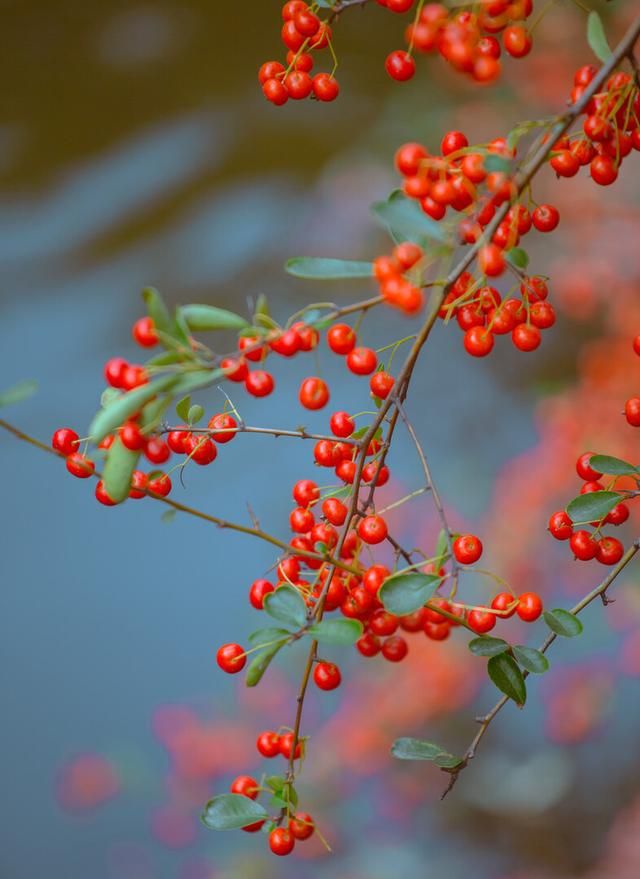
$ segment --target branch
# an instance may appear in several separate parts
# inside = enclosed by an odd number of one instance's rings
[[[486,715],[477,719],[480,727],[464,755],[461,763],[454,770],[449,770],[451,777],[448,785],[442,796],[443,799],[452,789],[457,781],[460,774],[475,756],[478,747],[493,720],[505,705],[510,701],[506,695],[500,699]],[[590,604],[595,600],[606,596],[607,590],[640,550],[640,539],[636,539],[623,556],[619,562],[602,582],[568,612],[576,617]],[[546,653],[558,636],[552,631],[539,648],[540,653]],[[523,677],[529,677],[529,672],[524,670]]]
[[[264,428],[245,425],[243,423],[234,428],[221,428],[217,429],[189,427],[189,432],[196,434],[202,434],[214,438],[219,433],[230,434],[247,433],[269,435],[276,437],[287,437],[319,441],[323,440],[335,443],[339,441],[349,445],[360,446],[361,440],[348,438],[338,440],[337,436],[309,433],[302,427],[294,430],[277,428]],[[184,430],[184,426],[172,426],[166,425],[160,433],[165,434],[170,432]]]

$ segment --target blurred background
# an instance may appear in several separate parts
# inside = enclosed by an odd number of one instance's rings
[[[442,645],[413,637],[408,660],[400,668],[336,648],[335,659],[350,672],[336,694],[309,697],[303,728],[313,739],[299,792],[335,851],[331,857],[313,840],[283,862],[268,854],[264,836],[210,833],[197,821],[202,804],[239,773],[272,770],[257,760],[254,739],[261,729],[292,724],[299,663],[289,659],[273,665],[258,691],[220,673],[214,662],[219,643],[243,640],[261,621],[247,601],[248,588],[274,564],[269,549],[181,516],[167,523],[152,502],[109,510],[93,502],[91,486],[69,478],[62,464],[3,434],[3,536],[0,638],[2,689],[0,877],[28,879],[46,872],[67,879],[270,879],[276,877],[407,879],[416,875],[492,879],[629,879],[638,875],[640,836],[639,573],[633,568],[616,585],[614,606],[588,608],[583,638],[554,647],[551,673],[532,682],[525,712],[508,706],[448,800],[439,802],[446,778],[431,766],[393,763],[387,748],[396,735],[415,734],[463,750],[474,733],[473,719],[496,699],[460,633]],[[280,3],[128,2],[2,2],[3,111],[0,123],[0,239],[3,388],[28,377],[38,381],[38,395],[2,415],[45,441],[62,424],[84,433],[100,397],[102,364],[110,355],[136,357],[129,326],[142,312],[139,290],[152,283],[172,302],[209,302],[245,313],[261,292],[281,319],[314,298],[346,302],[372,294],[367,283],[322,287],[285,277],[281,264],[294,254],[371,258],[388,246],[367,210],[394,187],[393,152],[403,140],[419,140],[435,150],[446,129],[461,128],[473,144],[507,133],[517,122],[562,111],[576,66],[594,61],[586,44],[584,12],[567,0],[559,0],[536,28],[534,51],[524,61],[506,61],[503,82],[487,91],[472,86],[438,60],[421,58],[412,83],[392,84],[383,70],[386,53],[401,46],[404,20],[377,8],[350,11],[335,30],[342,93],[336,104],[267,105],[255,76],[262,61],[280,57]],[[576,563],[545,532],[548,515],[579,490],[573,461],[585,449],[637,458],[634,434],[620,415],[625,398],[638,392],[638,366],[629,341],[640,330],[638,161],[630,157],[615,187],[597,188],[583,175],[556,183],[548,171],[540,175],[535,197],[557,203],[563,220],[556,235],[526,240],[536,272],[551,275],[551,299],[561,318],[537,352],[522,356],[504,343],[484,362],[465,356],[456,327],[438,327],[417,375],[410,406],[455,526],[475,528],[487,547],[487,564],[521,591],[535,587],[551,606],[568,606],[597,583],[602,571]],[[224,449],[225,465],[188,473],[175,498],[235,520],[247,520],[247,501],[270,530],[286,536],[292,482],[315,475],[307,446],[245,435]],[[276,371],[277,391],[266,403],[241,399],[241,411],[248,422],[325,428],[326,416],[309,417],[297,405],[295,391],[309,367],[300,359]],[[407,505],[394,519],[409,544],[431,548],[438,528],[427,500]],[[340,383],[343,373],[323,349],[320,365],[340,408],[367,409],[367,382]],[[410,446],[401,438],[391,457],[390,499],[411,488],[419,477]],[[375,347],[412,332],[410,321],[384,314],[366,321],[364,339]],[[610,35],[620,36],[637,3],[600,3]],[[209,411],[221,408],[221,395],[212,390],[200,398]],[[521,636],[536,645],[543,636],[531,626]]]

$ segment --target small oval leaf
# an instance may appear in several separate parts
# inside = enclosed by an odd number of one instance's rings
[[[404,737],[396,740],[393,744],[391,750],[392,755],[398,759],[405,760],[420,760],[434,762],[442,768],[454,768],[462,763],[462,759],[450,754],[438,745],[434,743],[408,737]]]
[[[584,524],[599,521],[605,517],[623,498],[619,493],[608,491],[598,491],[580,495],[572,500],[567,506],[566,510],[574,524],[580,523]]]
[[[126,419],[140,410],[142,406],[158,394],[171,388],[177,381],[175,375],[160,377],[122,395],[98,412],[94,418],[89,428],[88,434],[96,444],[100,442],[107,435],[123,424]]]
[[[529,257],[524,249],[517,247],[513,247],[506,251],[505,254],[506,259],[513,265],[518,268],[523,270],[526,269],[529,263]]]
[[[15,404],[24,400],[33,395],[37,389],[37,383],[32,380],[25,380],[16,384],[0,393],[0,408]]]
[[[213,306],[201,304],[191,304],[180,307],[180,313],[190,331],[237,330],[245,329],[249,324],[246,319],[230,311]]]
[[[245,682],[248,687],[254,687],[259,683],[272,660],[279,650],[286,644],[288,639],[285,638],[256,653],[249,664],[246,671]]]
[[[154,287],[147,287],[142,292],[142,297],[146,305],[148,313],[152,319],[156,330],[172,336],[173,323],[169,312],[159,292]]]
[[[392,193],[387,201],[375,203],[371,208],[374,214],[387,228],[394,240],[399,241],[411,241],[424,245],[428,239],[434,239],[441,242],[446,240],[446,235],[441,225],[426,214],[416,201],[408,198],[399,190]]]
[[[354,644],[363,633],[363,625],[360,621],[352,619],[325,619],[320,622],[310,627],[308,631],[313,638],[321,643],[339,646],[349,646]]]
[[[373,264],[369,262],[328,258],[302,257],[296,257],[286,261],[285,268],[286,272],[295,277],[320,280],[332,280],[358,278],[371,278],[373,274]]]
[[[521,667],[527,671],[534,674],[544,674],[549,668],[549,662],[546,656],[540,651],[536,649],[524,646],[515,646],[512,648],[514,657]]]
[[[131,478],[140,456],[140,451],[131,451],[122,444],[117,436],[108,451],[103,473],[103,481],[106,492],[113,501],[120,503],[128,497],[131,486]]]
[[[297,628],[302,628],[306,621],[306,606],[304,600],[298,590],[286,583],[265,596],[263,607],[267,614],[281,622]]]
[[[592,455],[589,462],[592,468],[604,474],[613,475],[628,475],[640,477],[640,469],[630,463],[616,457],[601,455]]]
[[[489,657],[498,655],[505,652],[509,649],[509,644],[502,639],[487,636],[483,636],[474,639],[468,643],[468,649],[475,655]]]
[[[434,575],[415,572],[394,575],[385,580],[379,591],[379,597],[387,611],[398,616],[410,614],[422,607],[432,598],[441,582],[441,578]]]
[[[565,637],[574,637],[580,635],[583,631],[583,625],[579,619],[568,611],[563,609],[556,609],[549,611],[545,611],[543,615],[546,623],[551,630],[556,634]]]
[[[232,830],[239,829],[266,818],[268,813],[262,805],[246,796],[239,794],[228,793],[217,796],[207,803],[201,817],[202,822],[210,829],[217,830]]]
[[[281,638],[286,637],[291,634],[287,629],[272,627],[264,627],[253,632],[248,636],[248,640],[252,647],[258,647],[262,645],[268,644]]]
[[[605,62],[609,59],[612,53],[605,34],[601,18],[594,9],[588,14],[587,27],[587,38],[589,45],[596,56],[600,61]]]
[[[488,665],[488,674],[492,681],[499,690],[515,702],[520,707],[526,703],[526,685],[522,672],[513,657],[505,653],[489,658]]]

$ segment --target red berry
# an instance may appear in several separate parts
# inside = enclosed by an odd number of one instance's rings
[[[303,380],[299,392],[299,400],[302,406],[311,410],[317,410],[322,408],[328,403],[330,396],[329,390],[327,385],[322,379],[315,377],[311,377]]]
[[[107,493],[102,480],[99,480],[96,484],[95,495],[97,500],[102,504],[106,506],[113,506],[117,504]]]
[[[588,561],[594,558],[596,554],[597,546],[590,533],[582,529],[573,533],[570,539],[569,545],[575,557],[580,560],[584,561]]]
[[[295,839],[292,833],[287,829],[281,827],[277,827],[270,832],[269,839],[269,845],[272,852],[279,856],[284,856],[288,855],[293,851],[295,844]]]
[[[576,470],[579,477],[585,481],[594,481],[599,479],[603,474],[590,466],[590,460],[595,454],[591,452],[584,452],[578,459],[576,463]]]
[[[455,152],[468,146],[468,140],[462,132],[456,131],[450,131],[444,135],[441,144],[441,151],[443,156],[447,156]]]
[[[531,592],[520,594],[516,610],[519,617],[526,622],[532,622],[539,618],[542,612],[543,608],[542,602],[539,596],[535,593]]]
[[[405,658],[408,652],[408,646],[406,640],[400,636],[395,635],[388,638],[383,642],[381,650],[385,659],[392,662],[400,662]]]
[[[283,64],[277,61],[267,61],[259,68],[258,78],[261,85],[264,85],[267,80],[276,78],[280,74],[284,72],[285,68]]]
[[[560,218],[558,210],[553,205],[543,204],[535,208],[531,216],[533,224],[538,231],[543,232],[551,232],[558,226]]]
[[[307,37],[314,36],[320,28],[320,21],[316,15],[307,9],[296,12],[293,18],[297,31]]]
[[[307,98],[311,93],[313,85],[310,75],[305,71],[296,69],[289,73],[284,80],[284,85],[290,97],[295,100],[301,100]]]
[[[338,97],[340,88],[338,82],[334,77],[327,73],[320,73],[315,75],[312,82],[313,92],[317,99],[324,102],[330,102],[334,100]]]
[[[608,536],[602,538],[597,542],[595,555],[599,562],[606,565],[614,565],[618,563],[624,554],[624,546],[617,538]]]
[[[377,371],[371,376],[370,383],[370,388],[372,395],[381,399],[386,399],[394,387],[395,379],[389,373],[382,371]]]
[[[630,514],[629,507],[624,503],[619,503],[612,509],[606,517],[605,521],[610,524],[617,526],[621,525],[628,519]]]
[[[553,537],[559,540],[567,540],[573,535],[573,524],[568,514],[563,510],[553,513],[549,521],[549,530]]]
[[[255,800],[259,793],[259,786],[257,781],[252,777],[245,775],[237,776],[230,786],[230,792],[233,793],[249,797],[250,799]]]
[[[455,540],[453,544],[453,553],[456,559],[460,564],[469,565],[474,564],[481,557],[483,550],[483,545],[479,538],[474,535],[469,534],[462,535]]]
[[[331,350],[335,353],[342,355],[347,355],[355,348],[356,342],[356,335],[353,329],[347,324],[335,324],[327,331],[327,342]]]
[[[216,657],[217,663],[222,670],[230,674],[234,674],[239,672],[244,668],[247,658],[243,648],[238,644],[230,643],[222,646],[218,649]]]
[[[249,371],[247,364],[244,359],[231,358],[229,357],[223,359],[220,364],[221,369],[225,372],[225,377],[231,381],[236,382],[243,382],[248,377]]]
[[[415,61],[409,53],[403,50],[396,50],[389,54],[385,62],[385,67],[388,74],[391,78],[397,81],[406,81],[412,78],[415,73]]]
[[[296,840],[303,841],[311,837],[314,831],[315,827],[312,817],[307,813],[301,812],[297,812],[295,817],[291,818],[288,825],[289,829]]]
[[[293,748],[294,735],[293,732],[288,732],[280,735],[280,752],[286,759],[290,759]],[[299,739],[296,744],[295,753],[295,758],[297,759],[301,756],[303,744]]]
[[[305,479],[297,481],[293,488],[293,498],[299,505],[304,507],[309,506],[318,500],[320,495],[318,485],[312,480]]]
[[[593,180],[600,185],[606,186],[612,184],[617,179],[618,171],[615,162],[611,157],[604,155],[597,155],[592,160],[590,166],[590,173]]]
[[[148,478],[146,474],[139,470],[134,470],[131,479],[131,485],[129,493],[129,497],[133,499],[140,499],[146,496],[147,492]]]
[[[369,633],[366,633],[360,637],[356,643],[356,647],[361,654],[366,657],[372,657],[376,655],[380,652],[381,646],[379,639],[375,636]]]
[[[481,248],[478,255],[478,263],[481,271],[489,277],[496,277],[500,275],[505,271],[506,264],[503,252],[495,243],[489,243]]]
[[[330,430],[336,437],[347,438],[351,436],[355,430],[356,427],[354,419],[346,412],[342,411],[338,411],[333,413],[330,419]]]
[[[467,618],[468,623],[472,630],[478,634],[485,634],[494,628],[496,621],[496,615],[484,610],[477,608],[470,611]]]
[[[275,586],[266,579],[259,579],[254,581],[250,589],[249,596],[249,600],[253,607],[259,610],[262,610],[264,605],[264,600],[267,595],[275,590]]]
[[[104,372],[105,379],[110,386],[117,388],[123,388],[123,375],[128,366],[127,362],[122,358],[112,358],[105,363]]]
[[[53,435],[51,444],[54,450],[65,456],[68,456],[77,451],[79,443],[79,436],[76,432],[69,428],[59,428]]]
[[[471,355],[477,357],[483,357],[488,355],[494,347],[494,337],[491,331],[482,326],[474,326],[466,331],[463,342],[466,351]]]
[[[66,466],[68,471],[73,475],[79,478],[87,478],[94,474],[95,468],[94,462],[85,456],[75,452],[66,457]]]
[[[145,438],[141,431],[139,425],[134,422],[126,422],[121,428],[119,433],[122,444],[129,450],[135,451],[143,449],[146,443]]]
[[[234,439],[237,434],[237,429],[238,425],[235,419],[228,413],[219,413],[211,418],[208,423],[208,429],[214,432],[211,438],[218,444],[225,444]]]
[[[132,334],[135,341],[142,347],[148,348],[156,346],[159,340],[156,332],[154,323],[152,317],[143,317],[134,323],[132,330]]]
[[[341,682],[341,674],[338,666],[333,663],[325,662],[320,662],[315,665],[313,676],[314,682],[321,690],[329,691],[337,688]]]
[[[350,351],[346,358],[347,366],[351,372],[357,375],[368,375],[374,372],[377,366],[377,356],[374,350],[364,347],[357,347]]]
[[[201,466],[207,466],[216,459],[218,452],[216,445],[212,440],[203,435],[197,434],[190,434],[185,443],[185,452],[195,463]]]
[[[315,523],[315,518],[313,514],[308,508],[298,507],[291,512],[289,518],[290,527],[292,531],[302,534],[304,534],[311,530],[311,529]]]
[[[171,492],[172,486],[170,477],[167,474],[159,473],[149,477],[147,489],[150,493],[161,497],[166,497]]]
[[[491,603],[491,608],[494,610],[503,612],[500,618],[509,618],[513,616],[516,611],[517,605],[517,601],[511,593],[507,592],[501,592],[495,596]]]
[[[357,529],[357,533],[364,543],[372,545],[378,544],[385,540],[388,534],[388,529],[385,520],[380,516],[374,515],[363,518],[358,524]]]
[[[169,460],[171,453],[168,443],[159,437],[151,437],[146,442],[144,449],[144,453],[146,457],[151,463],[158,464],[162,464]]]
[[[274,389],[275,383],[271,374],[262,370],[254,370],[247,375],[245,382],[245,388],[251,395],[259,398],[270,395]]]
[[[258,737],[256,743],[257,749],[261,755],[268,758],[272,758],[278,756],[280,752],[280,737],[276,732],[270,731],[263,731]]]
[[[640,398],[634,397],[626,401],[625,406],[625,416],[628,423],[632,426],[636,427],[640,426]]]
[[[532,45],[532,39],[531,35],[527,29],[520,25],[511,25],[504,29],[502,40],[505,51],[513,57],[518,58],[526,56],[530,52]]]
[[[188,428],[185,426],[169,432],[167,436],[167,444],[172,451],[179,454],[186,454],[186,443],[189,436]]]
[[[337,498],[328,498],[323,501],[322,508],[323,514],[330,523],[335,526],[341,526],[345,522],[348,512],[346,505],[342,501]]]

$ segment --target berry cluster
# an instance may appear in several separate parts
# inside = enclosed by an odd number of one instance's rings
[[[584,522],[574,523],[567,511],[561,510],[552,514],[549,521],[549,530],[553,537],[561,541],[567,540],[575,558],[582,561],[596,560],[605,565],[617,565],[624,553],[624,545],[618,538],[608,535],[601,535],[605,525],[621,526],[629,517],[629,506],[621,499],[602,519],[589,523]],[[591,466],[592,452],[585,452],[577,459],[576,470],[579,477],[584,481],[580,492],[580,496],[602,491],[606,489],[601,480],[604,474]],[[581,526],[588,524],[592,527],[592,532]]]
[[[623,160],[633,149],[640,150],[640,94],[631,76],[623,71],[618,71],[609,77],[602,92],[594,96],[585,107],[582,133],[562,138],[554,144],[550,164],[558,176],[574,177],[582,166],[589,165],[591,178],[599,185],[607,186],[616,181]],[[594,65],[585,65],[575,72],[571,101],[578,101],[598,71]]]
[[[314,11],[315,4],[309,5],[301,0],[290,0],[282,7],[282,17],[284,21],[281,33],[282,41],[287,48],[286,65],[274,60],[265,62],[259,69],[259,81],[266,99],[277,106],[283,105],[290,99],[299,100],[310,98],[325,102],[335,101],[339,93],[339,84],[332,74],[323,71],[311,76],[314,65],[313,53],[326,48],[331,41],[331,29],[327,23],[321,21]]]
[[[408,51],[397,50],[391,53],[386,60],[386,70],[392,78],[403,81],[411,78],[415,72],[415,62],[411,53],[415,50],[422,53],[438,52],[454,69],[467,75],[477,83],[491,83],[500,76],[502,47],[511,57],[520,58],[528,55],[532,47],[532,36],[525,24],[533,9],[533,0],[481,0],[478,12],[450,10],[440,3],[428,3],[421,8],[413,24],[408,26],[405,33]],[[382,5],[392,9],[402,4],[404,12],[413,6],[413,0],[376,0]],[[502,34],[502,43],[496,38],[495,34]]]

